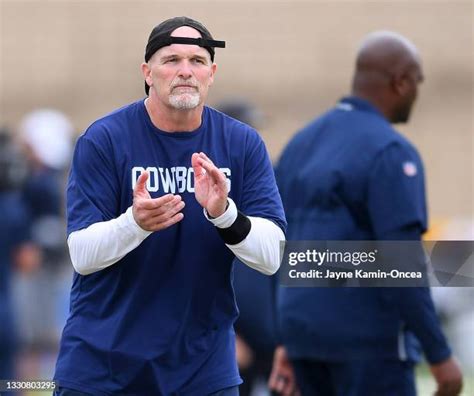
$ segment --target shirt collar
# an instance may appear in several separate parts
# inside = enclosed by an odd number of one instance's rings
[[[352,96],[348,96],[341,99],[335,107],[342,110],[349,111],[356,110],[369,112],[375,114],[376,114],[385,119],[384,115],[374,106],[368,101],[364,99],[358,97]]]

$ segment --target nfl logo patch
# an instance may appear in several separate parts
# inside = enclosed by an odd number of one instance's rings
[[[416,175],[417,173],[417,168],[416,164],[410,161],[408,161],[403,163],[403,170],[406,176],[412,177]]]

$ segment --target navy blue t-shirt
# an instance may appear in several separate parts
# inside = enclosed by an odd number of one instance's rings
[[[374,240],[419,238],[427,227],[423,166],[419,155],[413,145],[393,129],[383,115],[367,102],[358,98],[344,98],[336,107],[312,122],[294,137],[283,152],[276,171],[277,180],[288,222],[287,240]],[[418,360],[417,343],[411,332],[417,334],[429,361],[434,362],[442,360],[451,354],[440,329],[428,288],[284,288],[279,290],[279,308],[282,337],[291,357],[338,361],[350,359],[381,358]]]
[[[71,294],[70,315],[63,332],[55,379],[63,386],[97,395],[113,394],[130,395],[203,395],[241,383],[236,364],[233,326],[237,313],[232,285],[233,255],[220,238],[214,226],[204,217],[202,208],[195,198],[191,157],[194,152],[204,151],[227,177],[230,190],[229,195],[244,214],[270,219],[284,229],[286,223],[271,164],[263,142],[255,130],[211,108],[204,107],[201,127],[191,132],[168,133],[158,130],[152,123],[141,99],[93,123],[77,142],[67,191],[68,233],[85,228],[94,223],[116,218],[132,205],[133,186],[140,173],[146,169],[150,175],[147,187],[153,199],[168,193],[180,194],[185,202],[184,219],[176,225],[152,234],[138,247],[112,266],[87,276],[75,274]]]

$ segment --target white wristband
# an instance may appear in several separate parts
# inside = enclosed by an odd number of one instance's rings
[[[226,210],[223,214],[216,218],[210,218],[206,210],[207,209],[203,209],[204,215],[208,221],[209,220],[215,226],[219,228],[228,228],[234,223],[237,218],[238,211],[234,201],[230,198],[227,198],[229,204]]]

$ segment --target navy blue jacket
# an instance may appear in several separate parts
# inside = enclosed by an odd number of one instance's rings
[[[30,241],[30,230],[28,226],[28,213],[20,194],[15,191],[0,191],[0,361],[2,358],[2,354],[13,351],[15,346],[16,340],[14,325],[13,321],[14,311],[10,293],[10,282],[13,265],[12,257],[15,249],[24,243]],[[0,378],[4,378],[5,373],[0,372]]]
[[[419,155],[413,145],[393,129],[389,122],[369,102],[351,96],[342,100],[336,107],[312,122],[294,137],[284,151],[277,167],[276,175],[288,222],[287,240],[406,240],[419,239],[427,227],[423,166]],[[281,335],[291,357],[336,361],[351,359],[384,358],[416,361],[419,357],[418,343],[413,335],[419,340],[428,360],[432,363],[442,361],[451,354],[439,325],[428,288],[279,288],[279,306]]]

